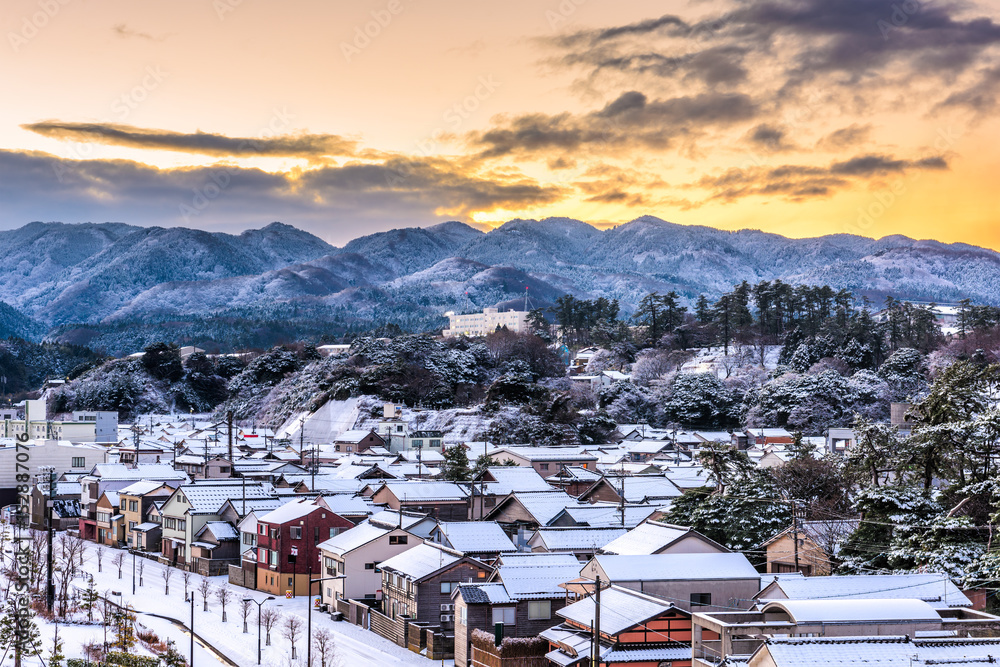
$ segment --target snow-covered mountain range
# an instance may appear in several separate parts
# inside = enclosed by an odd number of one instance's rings
[[[211,339],[221,345],[219,321],[291,321],[297,318],[342,329],[394,322],[414,328],[443,326],[443,311],[522,304],[526,286],[533,306],[545,306],[567,291],[585,299],[600,296],[619,299],[626,314],[647,292],[675,290],[690,301],[702,293],[715,297],[739,282],[779,279],[794,283],[827,284],[877,299],[887,294],[916,300],[953,301],[967,296],[979,303],[1000,303],[1000,254],[988,249],[892,236],[877,240],[844,234],[797,240],[753,230],[730,232],[707,227],[678,225],[648,215],[605,231],[573,219],[513,220],[487,233],[459,222],[371,234],[337,249],[315,236],[280,222],[236,235],[181,228],[146,228],[117,223],[93,224],[32,223],[16,230],[0,232],[0,300],[17,310],[0,309],[0,334],[37,337],[43,330],[64,341],[87,342],[107,329],[143,331],[146,339],[165,323],[183,329],[185,339],[198,340],[189,323],[213,319]],[[73,339],[83,325],[88,341]]]

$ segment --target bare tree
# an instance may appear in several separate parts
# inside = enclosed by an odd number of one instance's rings
[[[234,596],[233,592],[229,588],[227,583],[222,583],[216,590],[215,594],[217,599],[221,606],[222,612],[222,622],[227,622],[226,605],[232,600]]]
[[[301,633],[302,627],[302,622],[301,618],[293,614],[287,614],[284,619],[282,629],[282,635],[291,643],[291,658],[294,662],[296,658],[296,648],[295,644],[297,639]]]
[[[264,627],[266,635],[265,642],[266,647],[271,645],[270,633],[273,628],[281,622],[281,614],[275,609],[271,607],[266,607],[261,610],[260,619],[260,624]]]
[[[95,550],[96,559],[98,566],[98,573],[102,572],[102,563],[105,552],[105,546],[98,544]]]
[[[320,628],[315,631],[313,640],[314,650],[318,657],[318,667],[334,667],[337,661],[335,640],[333,634],[325,628]]]
[[[198,585],[198,592],[203,596],[203,611],[208,611],[208,603],[207,601],[211,593],[211,581],[206,577],[202,577]]]
[[[254,603],[250,598],[242,598],[240,601],[240,611],[243,621],[243,632],[244,634],[248,633],[248,619],[252,611],[252,607]]]
[[[191,572],[187,570],[182,570],[182,578],[184,585],[185,602],[189,600],[189,588],[192,576],[193,576]]]
[[[165,565],[161,572],[161,576],[164,582],[165,588],[165,596],[169,595],[169,582],[172,576],[173,572],[173,568]]]
[[[138,584],[141,588],[143,585],[143,575],[146,561],[145,558],[140,558],[137,565],[138,579]]]
[[[116,566],[118,570],[118,579],[120,580],[122,577],[122,568],[125,558],[125,553],[119,550],[115,554],[112,560],[112,564]]]

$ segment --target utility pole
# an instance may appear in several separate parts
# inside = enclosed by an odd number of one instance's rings
[[[601,579],[599,575],[596,577],[595,608],[593,628],[594,633],[593,638],[592,661],[593,667],[600,667],[600,654],[601,650],[600,639],[600,603]]]
[[[791,500],[790,502],[791,506],[793,526],[794,554],[794,564],[796,572],[800,572],[799,559],[799,545],[796,508],[795,501]]]
[[[233,411],[229,410],[227,413],[228,439],[228,456],[230,464],[230,477],[234,477],[234,471],[232,466],[233,460]]]
[[[189,667],[194,667],[194,613],[195,597],[193,589],[190,601],[191,606],[190,619],[190,652]]]
[[[52,521],[53,501],[55,482],[55,468],[50,466],[40,468],[47,473],[47,486],[45,514],[46,519],[47,539],[46,597],[46,608],[50,613],[54,610],[55,587],[53,581],[54,560],[53,543],[53,530]]]

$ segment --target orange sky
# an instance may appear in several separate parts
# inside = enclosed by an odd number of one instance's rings
[[[900,234],[1000,248],[997,98],[1000,88],[1000,1],[969,3],[784,0],[607,3],[596,0],[514,0],[503,3],[403,0],[338,3],[298,0],[174,0],[164,3],[105,0],[6,0],[2,17],[0,135],[0,227],[13,228],[34,220],[117,221],[235,231],[281,219],[337,243],[374,231],[451,219],[494,224],[515,217],[567,216],[606,226],[649,214],[675,222],[735,229],[750,227],[798,237],[831,233]]]

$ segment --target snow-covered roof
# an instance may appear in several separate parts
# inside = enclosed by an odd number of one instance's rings
[[[119,495],[118,491],[105,490],[103,494],[107,499],[111,506],[111,507],[116,509],[120,505]]]
[[[497,495],[504,495],[518,491],[548,491],[553,489],[532,467],[522,466],[492,466],[487,469],[487,474],[497,481],[485,483],[488,492]],[[478,484],[474,486],[474,491],[478,488]]]
[[[464,500],[468,495],[468,491],[457,483],[438,481],[399,481],[385,480],[384,487],[401,501],[447,501]]]
[[[516,601],[508,595],[505,586],[501,583],[467,583],[465,584],[459,584],[459,592],[468,604],[514,604]]]
[[[424,543],[384,561],[379,565],[380,569],[402,574],[414,580],[418,580],[460,560],[462,558],[430,544]]]
[[[424,514],[405,512],[400,517],[400,512],[393,510],[382,510],[369,517],[368,521],[373,524],[385,527],[395,527],[400,525],[405,529],[410,530],[422,523],[436,525],[435,521]]]
[[[374,506],[369,499],[349,494],[335,494],[333,495],[325,495],[321,498],[333,512],[343,515],[374,514]]]
[[[566,592],[560,585],[578,577],[581,565],[571,554],[562,554],[566,560],[547,558],[504,559],[498,570],[497,578],[504,583],[507,593],[514,599],[537,599],[566,596]]]
[[[1000,656],[1000,639],[993,638],[911,639],[905,636],[872,636],[868,637],[776,637],[767,639],[759,651],[767,651],[777,667],[825,667],[829,665],[869,665],[873,667],[914,667],[927,664],[954,665],[996,662]]]
[[[101,463],[94,466],[92,474],[99,477],[104,481],[116,481],[132,480],[139,481],[144,479],[153,480],[188,480],[187,474],[181,471],[174,470],[170,464],[140,463],[135,467],[131,467],[124,464],[108,463]]]
[[[367,522],[363,522],[320,543],[318,548],[339,555],[343,555],[390,533],[393,529],[375,526]]]
[[[163,486],[163,481],[158,481],[143,480],[129,485],[119,490],[119,494],[134,496],[141,496],[151,492]]]
[[[614,635],[667,612],[672,608],[673,604],[633,591],[613,586],[601,591],[601,632]],[[595,601],[592,595],[556,611],[557,615],[589,628],[594,621],[595,611]]]
[[[553,490],[543,492],[515,492],[512,497],[518,501],[533,518],[541,525],[545,525],[566,508],[570,506],[581,505],[580,501],[561,490]],[[496,506],[500,507],[501,503]]]
[[[624,511],[624,522],[622,522],[622,513],[617,505],[603,504],[595,504],[591,505],[581,504],[566,507],[564,511],[575,523],[592,527],[615,526],[630,528],[636,526],[656,511],[657,507],[649,505],[633,506],[625,506]]]
[[[686,527],[650,521],[641,524],[624,535],[607,544],[602,548],[602,552],[607,554],[628,555],[646,555],[658,553],[669,545],[692,533],[691,529]]]
[[[501,459],[503,453],[510,453],[530,461],[595,461],[596,457],[592,454],[585,452],[581,447],[543,447],[521,446],[506,446],[490,451],[490,455]]]
[[[936,608],[969,607],[972,603],[967,597],[946,575],[917,573],[893,575],[848,575],[842,576],[784,577],[777,575],[774,582],[768,582],[766,578],[762,577],[765,588],[758,597],[762,600],[787,598],[792,600],[871,598],[908,598],[924,600]]]
[[[143,522],[145,523],[138,524],[132,528],[133,531],[146,532],[161,527],[161,525],[157,523],[153,522]]]
[[[605,478],[610,485],[620,494],[624,488],[624,495],[627,502],[637,503],[649,500],[681,497],[683,493],[669,478],[661,476],[625,476],[617,479]]]
[[[513,552],[517,550],[515,546],[496,522],[488,521],[468,521],[466,522],[447,522],[439,524],[438,528],[445,538],[447,545],[456,550],[471,555],[487,553],[494,553]]]
[[[750,579],[759,580],[760,575],[742,553],[714,553],[668,554],[648,555],[598,555],[594,557],[611,581],[662,580],[705,580]]]
[[[228,499],[241,500],[245,496],[248,500],[252,498],[267,498],[273,496],[270,485],[263,485],[258,482],[248,482],[244,484],[226,483],[210,483],[199,482],[182,486],[178,489],[187,499],[190,505],[192,514],[216,513]]]
[[[764,613],[779,611],[785,611],[792,621],[798,624],[808,623],[887,622],[913,623],[924,622],[939,622],[941,618],[940,614],[926,602],[916,599],[885,599],[867,598],[865,599],[831,600],[773,600],[761,607]]]
[[[343,432],[338,436],[336,437],[335,441],[339,443],[357,444],[371,434],[371,430],[356,429],[352,429]]]
[[[323,508],[315,504],[312,499],[302,499],[287,503],[257,518],[260,523],[282,524],[305,517],[314,512]]]
[[[230,523],[223,521],[210,521],[205,523],[204,527],[199,531],[196,537],[200,537],[205,531],[210,531],[215,538],[221,541],[226,540],[235,540],[239,539],[239,533]]]
[[[627,529],[619,527],[570,527],[568,528],[539,528],[528,542],[538,538],[549,551],[597,550],[627,533]]]

